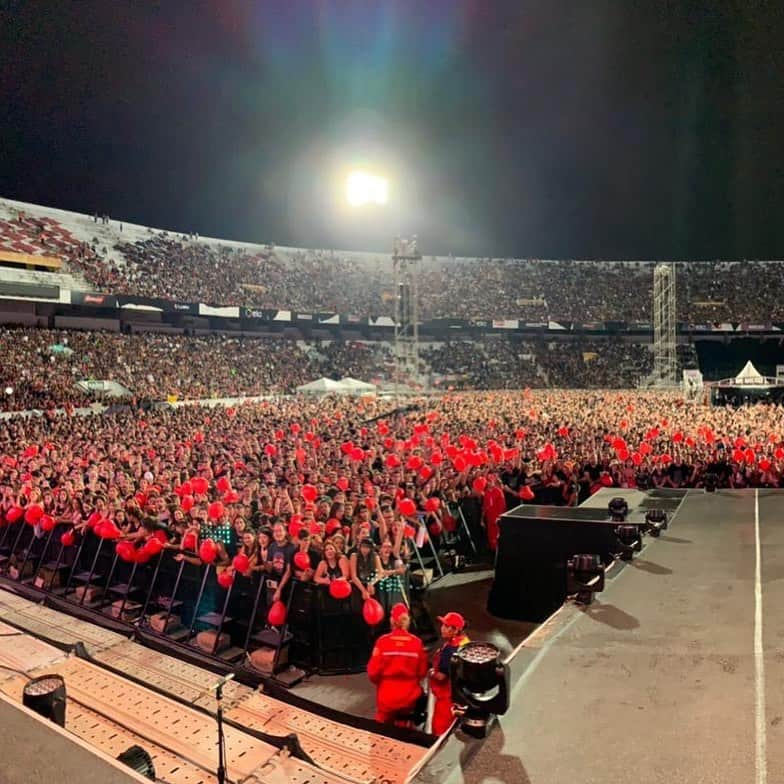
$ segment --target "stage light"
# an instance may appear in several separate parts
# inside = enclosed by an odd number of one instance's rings
[[[622,560],[627,561],[631,561],[633,557],[633,552],[642,550],[642,545],[639,526],[635,525],[620,525],[615,528],[615,533],[620,547],[619,554]]]
[[[615,497],[608,503],[608,512],[613,522],[623,522],[628,514],[629,509],[627,501],[621,497]]]
[[[388,181],[384,178],[362,171],[354,171],[348,177],[346,183],[346,197],[350,206],[357,207],[373,204],[380,206],[386,205],[388,198]]]
[[[468,644],[456,652],[450,661],[450,673],[453,700],[456,706],[456,714],[461,717],[461,730],[476,738],[483,738],[487,736],[496,717],[505,713],[509,706],[509,668],[501,659],[501,652],[495,645],[485,642],[474,642]]]
[[[705,491],[709,493],[713,493],[716,491],[718,483],[718,476],[714,473],[710,472],[705,474],[704,480],[705,484]]]
[[[64,679],[60,675],[52,674],[30,679],[23,689],[23,705],[44,717],[63,727],[65,726],[66,698],[66,691]]]
[[[149,754],[145,749],[138,745],[133,745],[120,754],[116,759],[132,769],[139,774],[151,780],[156,781],[156,776],[153,761]]]
[[[576,601],[580,604],[591,604],[594,594],[604,590],[604,583],[605,571],[599,555],[591,554],[577,554],[567,561],[567,595],[576,595]]]
[[[665,511],[660,509],[651,509],[646,513],[645,520],[646,531],[654,537],[659,537],[662,530],[666,530],[668,527],[667,515]]]

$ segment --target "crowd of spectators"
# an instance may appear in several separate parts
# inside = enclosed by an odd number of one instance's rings
[[[57,256],[97,290],[219,305],[243,305],[310,312],[336,312],[357,316],[390,316],[394,315],[395,284],[390,257],[382,254],[341,253],[336,251],[277,249],[272,246],[232,245],[201,239],[196,235],[178,235],[149,229],[144,239],[128,239],[114,220],[101,226],[101,239],[82,241],[52,217],[32,217],[18,211],[15,217],[0,221],[0,248]],[[472,320],[517,319],[530,323],[553,321],[585,323],[611,321],[650,322],[654,262],[641,262],[425,257],[418,263],[421,318],[459,318]],[[678,262],[678,319],[694,324],[725,322],[764,324],[784,320],[784,307],[778,294],[784,281],[784,261],[710,262]]]

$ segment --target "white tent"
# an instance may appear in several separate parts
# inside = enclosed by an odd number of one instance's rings
[[[296,392],[300,394],[308,394],[317,395],[333,393],[340,393],[344,390],[340,383],[328,378],[324,377],[314,381],[301,385],[296,388]]]
[[[371,383],[365,382],[349,377],[344,377],[339,382],[344,388],[348,392],[357,394],[372,393],[377,391],[377,386]]]
[[[767,384],[767,379],[761,375],[754,366],[752,362],[749,360],[734,380],[735,385],[742,386],[763,386]]]

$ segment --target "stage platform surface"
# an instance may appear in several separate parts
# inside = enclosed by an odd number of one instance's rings
[[[646,546],[630,564],[612,566],[605,589],[587,609],[569,603],[535,631],[512,662],[514,681],[512,706],[485,742],[475,741],[459,733],[449,737],[416,778],[419,782],[455,784],[627,784],[775,784],[784,781],[784,546],[784,491],[765,490],[721,491],[711,494],[697,489],[686,493],[670,527],[659,539],[646,538]],[[610,490],[599,503],[624,493]]]

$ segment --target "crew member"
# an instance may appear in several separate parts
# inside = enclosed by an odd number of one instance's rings
[[[392,631],[378,639],[372,652],[367,669],[369,678],[377,687],[376,721],[410,727],[417,703],[423,695],[421,683],[427,671],[427,657],[422,641],[408,631],[410,620],[409,610],[404,603],[397,603],[392,608],[390,615]]]
[[[432,733],[439,736],[448,730],[453,720],[453,706],[451,684],[449,674],[450,660],[457,651],[469,642],[469,638],[464,634],[465,621],[462,615],[456,612],[449,612],[438,618],[441,624],[441,636],[442,644],[433,654],[432,667],[428,673],[430,689],[434,699],[432,719]]]

